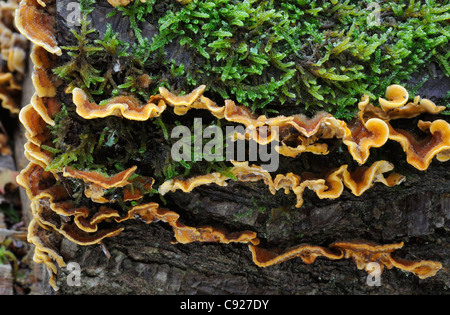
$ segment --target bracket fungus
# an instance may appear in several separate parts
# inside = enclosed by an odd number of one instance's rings
[[[112,5],[113,7],[120,6],[118,5],[122,6],[126,6],[133,0],[108,0],[108,3]]]
[[[378,263],[380,266],[380,272],[382,272],[384,267],[391,269],[394,267],[416,274],[419,278],[423,279],[434,276],[442,267],[442,263],[431,261],[410,261],[392,257],[394,251],[402,248],[405,243],[380,245],[362,241],[351,241],[349,242],[336,242],[327,247],[307,245],[299,245],[282,252],[276,249],[272,250],[262,249],[252,245],[249,245],[255,263],[261,267],[267,267],[272,265],[281,263],[287,260],[300,257],[304,263],[309,264],[313,263],[317,257],[324,257],[333,260],[353,258],[359,270],[364,269],[368,272],[372,271],[370,263]]]
[[[420,170],[426,170],[430,164],[432,159],[441,152],[450,149],[450,123],[440,119],[432,122],[427,126],[426,130],[428,134],[425,138],[421,139],[414,138],[414,135],[403,130],[399,129],[390,128],[390,132],[389,139],[399,142],[407,156],[407,162]],[[440,157],[440,161],[445,160]]]
[[[19,114],[19,104],[22,87],[22,83],[25,71],[27,59],[27,55],[29,44],[28,40],[21,34],[17,30],[13,23],[15,11],[18,6],[18,2],[9,0],[0,3],[0,55],[2,60],[2,64],[0,68],[0,99],[3,107],[7,109],[13,114]]]
[[[129,184],[129,179],[137,169],[137,166],[133,166],[133,167],[118,173],[112,176],[105,176],[97,172],[83,171],[67,168],[63,169],[63,176],[70,178],[82,179],[86,183],[92,183],[106,189],[116,187],[121,187],[125,186]]]
[[[56,40],[53,26],[54,24],[54,18],[48,10],[48,6],[45,4],[50,4],[53,0],[44,0],[39,1],[35,0],[28,0],[26,1],[21,1],[15,15],[15,24],[19,31],[27,38],[36,45],[42,47],[51,53],[60,56],[62,52]]]
[[[293,192],[297,198],[295,208],[302,208],[304,191],[308,188],[320,199],[335,199],[340,197],[346,187],[354,196],[360,196],[378,182],[390,187],[398,185],[406,180],[405,176],[393,172],[394,164],[386,160],[369,160],[371,151],[382,147],[389,141],[398,142],[405,152],[407,162],[419,170],[426,170],[435,156],[442,162],[448,161],[450,156],[450,124],[444,120],[422,121],[417,126],[427,136],[418,140],[411,132],[395,127],[394,120],[411,119],[422,114],[437,115],[446,108],[419,97],[408,103],[409,95],[406,89],[399,85],[390,85],[386,91],[386,98],[378,98],[379,107],[370,103],[369,95],[364,95],[358,105],[359,111],[352,120],[341,120],[326,112],[320,112],[311,118],[303,114],[268,116],[268,112],[259,115],[231,99],[214,101],[218,94],[211,93],[211,98],[205,96],[208,85],[202,84],[187,93],[177,93],[164,86],[157,86],[152,93],[124,92],[113,81],[108,83],[114,88],[110,96],[100,90],[89,93],[89,84],[75,86],[65,78],[58,77],[53,70],[70,54],[64,54],[57,41],[55,31],[54,2],[50,0],[22,0],[16,12],[15,21],[19,31],[36,45],[30,56],[34,64],[33,81],[36,93],[20,113],[20,119],[26,130],[25,154],[30,162],[17,179],[31,201],[33,218],[28,231],[28,240],[35,245],[34,261],[46,264],[51,275],[50,284],[57,289],[56,276],[59,268],[66,265],[58,249],[58,243],[64,238],[83,246],[98,244],[104,239],[116,236],[125,230],[124,220],[138,219],[148,224],[160,221],[171,226],[176,243],[185,244],[194,242],[233,243],[248,244],[254,262],[257,266],[266,267],[299,257],[307,264],[312,264],[319,256],[333,260],[352,258],[360,269],[367,269],[370,262],[378,262],[388,269],[395,267],[411,272],[422,278],[433,276],[442,266],[439,262],[425,261],[415,262],[394,258],[392,252],[403,247],[403,243],[388,245],[374,245],[369,242],[336,242],[327,247],[303,244],[284,250],[268,250],[262,246],[256,232],[248,230],[237,232],[214,226],[193,227],[184,224],[180,214],[172,210],[160,207],[160,201],[173,192],[188,194],[200,186],[213,185],[225,187],[231,179],[242,184],[262,181],[273,196],[280,190],[287,194]],[[235,137],[265,145],[275,142],[277,152],[285,158],[292,160],[305,153],[327,156],[344,152],[348,157],[336,159],[340,165],[329,165],[321,174],[298,169],[282,173],[269,172],[256,163],[251,165],[248,161],[234,161],[224,170],[211,172],[212,166],[193,176],[176,176],[169,171],[171,159],[157,160],[158,154],[167,146],[168,134],[163,121],[167,114],[173,126],[175,118],[189,120],[191,111],[206,116],[215,122],[244,127],[246,133]],[[78,155],[63,161],[62,167],[50,167],[56,159],[83,142],[78,132],[85,132],[84,143],[93,142],[83,153],[88,165],[77,164]],[[131,1],[107,1],[114,7],[128,5]],[[118,156],[124,155],[129,151],[135,152],[139,156],[119,160]],[[151,75],[137,70],[140,78],[144,77],[148,88]],[[76,134],[70,136],[57,134],[58,127]],[[328,145],[333,140],[347,149],[338,150]],[[113,60],[121,67],[121,59],[114,56]],[[63,128],[57,120],[66,117]],[[179,162],[188,170],[193,165]],[[140,133],[140,142],[132,137]],[[18,54],[10,60],[15,61],[22,55]],[[100,153],[93,157],[93,151],[98,149]],[[114,67],[106,74],[111,77]],[[161,129],[160,140],[155,136]],[[96,79],[103,84],[106,78]],[[66,140],[67,146],[60,146]],[[178,1],[184,4],[191,1]]]
[[[34,108],[31,103],[20,110],[19,119],[25,128],[25,134],[27,141],[25,144],[25,150],[24,154],[27,159],[44,167],[50,164],[51,160],[53,159],[52,154],[48,151],[43,149],[42,145],[50,145],[51,142],[49,130],[46,128],[46,124],[44,120]]]
[[[103,118],[112,115],[127,118],[125,119],[144,121],[154,117],[158,117],[166,108],[166,104],[162,100],[158,100],[157,96],[149,100],[147,104],[141,104],[138,99],[131,96],[121,96],[115,97],[107,101],[106,104],[98,105],[88,101],[87,96],[82,89],[76,88],[72,90],[73,98],[73,102],[77,107],[77,113],[82,117],[86,119]],[[157,106],[154,102],[158,102]]]
[[[380,97],[379,102],[381,107],[384,111],[388,111],[392,109],[400,107],[406,104],[407,100],[408,102],[409,95],[408,91],[402,86],[394,84],[394,85],[389,86],[386,91],[386,99]]]
[[[434,276],[442,267],[442,263],[431,261],[410,261],[403,259],[393,257],[392,254],[395,250],[401,249],[404,245],[404,243],[381,245],[375,244],[368,242],[354,241],[352,242],[337,242],[330,245],[330,248],[336,248],[342,250],[345,258],[352,258],[357,265],[357,269],[364,269],[369,272],[371,271],[369,265],[370,262],[378,262],[381,267],[380,273],[383,267],[390,269],[394,267],[416,274],[421,279],[423,279]]]
[[[382,174],[393,170],[393,165],[386,161],[381,161],[375,162],[371,167],[359,167],[351,174],[347,169],[349,165],[343,165],[338,169],[331,172],[326,177],[322,178],[309,174],[305,174],[304,178],[293,173],[283,174],[277,174],[275,178],[272,178],[271,174],[261,167],[256,165],[249,166],[247,162],[237,162],[233,161],[234,167],[229,170],[238,181],[247,182],[252,182],[262,180],[267,185],[270,192],[275,195],[278,190],[283,190],[287,195],[291,190],[297,197],[297,202],[296,207],[299,208],[303,205],[303,200],[302,196],[306,188],[313,190],[319,198],[336,199],[342,194],[344,185],[351,190],[354,195],[359,196],[376,182],[380,182],[390,187],[401,183],[406,179],[401,174],[393,173],[386,178]],[[186,180],[174,179],[169,180],[161,184],[159,188],[159,194],[164,195],[170,191],[173,192],[179,189],[186,193],[191,192],[194,188],[204,185],[215,184],[221,186],[225,186],[230,178],[218,172],[197,176]]]

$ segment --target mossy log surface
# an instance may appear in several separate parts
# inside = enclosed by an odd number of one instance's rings
[[[320,200],[310,191],[304,192],[305,204],[300,208],[295,208],[295,194],[285,195],[281,190],[273,196],[262,182],[250,183],[230,182],[226,188],[213,185],[199,187],[188,194],[176,192],[166,194],[167,207],[179,213],[182,223],[192,226],[210,225],[234,231],[251,230],[257,232],[263,247],[285,249],[300,244],[328,246],[336,241],[359,239],[381,244],[405,242],[404,247],[392,255],[413,260],[431,260],[441,262],[444,267],[433,277],[422,280],[412,274],[396,269],[382,271],[381,286],[368,286],[366,270],[358,270],[354,261],[345,259],[334,261],[319,257],[313,264],[307,265],[299,258],[262,269],[253,263],[251,253],[245,244],[222,244],[208,243],[172,244],[173,234],[171,227],[162,222],[147,225],[137,220],[124,222],[125,230],[118,236],[104,240],[102,245],[79,246],[64,239],[58,246],[67,263],[76,262],[81,266],[80,286],[69,285],[70,270],[62,269],[57,277],[58,291],[53,291],[44,279],[43,285],[45,293],[62,295],[71,294],[448,294],[450,290],[450,162],[442,163],[434,161],[427,171],[418,171],[405,162],[405,154],[397,143],[390,143],[370,153],[373,161],[383,158],[395,163],[395,171],[406,176],[406,182],[392,188],[377,184],[359,197],[352,195],[347,189],[337,200]],[[280,172],[284,173],[288,170],[319,170],[351,162],[351,157],[344,155],[330,155],[319,159],[313,155],[305,154],[296,159],[282,158]],[[429,97],[439,105],[439,101],[444,99],[449,88],[449,79],[439,75],[427,81],[418,94]],[[57,37],[64,38],[71,30],[60,26]]]
[[[162,222],[147,225],[136,220],[125,222],[125,229],[119,236],[104,240],[103,245],[82,247],[65,240],[59,245],[66,262],[78,262],[81,267],[81,286],[70,286],[66,280],[71,271],[61,270],[57,283],[60,288],[56,293],[48,286],[48,293],[62,294],[448,294],[450,279],[448,268],[450,261],[450,179],[449,164],[434,161],[427,171],[418,171],[405,162],[405,156],[398,143],[390,142],[381,149],[373,150],[373,159],[386,158],[395,163],[395,171],[406,176],[406,182],[390,189],[378,183],[359,197],[352,195],[347,189],[338,200],[320,200],[310,191],[306,191],[304,205],[298,209],[294,207],[296,200],[294,194],[286,195],[280,190],[274,197],[262,182],[250,183],[230,182],[226,188],[213,185],[198,187],[188,194],[178,192],[166,194],[167,207],[181,214],[182,223],[192,226],[212,225],[234,231],[251,230],[256,231],[264,247],[285,249],[302,243],[327,246],[336,241],[360,239],[381,244],[405,242],[403,249],[396,251],[393,256],[413,260],[434,260],[442,263],[443,267],[436,276],[423,280],[399,269],[384,270],[380,286],[367,286],[367,272],[356,268],[352,260],[333,261],[320,257],[311,265],[304,264],[299,258],[266,268],[257,267],[253,262],[248,246],[244,244],[215,244],[211,243],[171,244],[174,238],[171,227]],[[281,170],[309,169],[316,170],[347,162],[352,158],[332,155],[325,158],[306,154],[296,159],[281,159]],[[440,90],[442,81],[435,81],[433,85]]]

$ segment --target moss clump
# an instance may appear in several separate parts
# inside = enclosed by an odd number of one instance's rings
[[[217,93],[223,98],[231,98],[255,110],[271,105],[288,104],[297,104],[300,108],[316,110],[320,107],[335,114],[340,118],[348,118],[353,115],[356,103],[362,94],[373,96],[382,95],[388,85],[405,81],[424,64],[431,61],[438,63],[445,74],[449,77],[448,51],[450,4],[442,4],[435,1],[391,1],[380,4],[380,19],[374,23],[371,19],[375,14],[369,5],[372,1],[301,1],[297,0],[277,1],[248,0],[242,1],[193,1],[185,6],[173,1],[166,2],[163,12],[155,12],[154,8],[160,2],[153,0],[143,4],[139,2],[117,10],[130,18],[131,25],[137,40],[134,51],[145,61],[144,65],[149,68],[164,69],[179,79],[170,79],[167,73],[151,73],[159,85],[165,84],[187,90],[205,83],[211,92]],[[139,28],[142,23],[153,23],[159,32],[151,38],[143,38]],[[173,54],[174,45],[180,46],[187,56]]]
[[[62,46],[62,50],[66,50],[70,60],[52,70],[55,74],[67,81],[69,88],[79,87],[86,91],[89,96],[99,95],[103,98],[106,94],[108,97],[118,95],[127,92],[139,94],[144,99],[149,97],[140,84],[138,78],[143,75],[142,62],[127,52],[129,45],[118,38],[118,36],[112,29],[111,25],[108,26],[102,39],[96,39],[97,35],[95,29],[90,28],[90,23],[85,14],[81,22],[81,26],[78,32],[72,28],[72,33],[75,39],[76,44],[69,46]],[[117,65],[119,65],[119,70],[124,69],[124,71],[117,71]]]
[[[102,94],[102,99],[122,93],[137,93],[133,78],[144,72],[153,79],[147,91],[138,91],[142,97],[155,92],[160,85],[179,91],[189,91],[201,84],[207,84],[210,94],[223,98],[230,98],[256,111],[262,109],[281,110],[280,105],[295,106],[296,112],[326,110],[341,118],[351,118],[355,114],[357,102],[362,94],[368,94],[372,97],[382,95],[389,84],[404,83],[426,63],[436,62],[446,76],[450,75],[448,43],[450,35],[447,21],[450,17],[450,4],[433,1],[390,1],[371,7],[372,1],[312,1],[296,0],[278,1],[246,0],[242,1],[228,0],[205,1],[195,0],[186,5],[173,1],[150,0],[144,3],[135,1],[126,7],[117,7],[108,17],[128,19],[134,38],[124,44],[109,26],[103,39],[96,39],[95,35],[77,38],[78,42],[91,49],[83,56],[80,46],[66,47],[70,52],[76,48],[81,52],[71,60],[83,59],[94,68],[79,67],[72,70],[81,74],[76,82],[92,94]],[[92,1],[83,1],[83,12],[88,16],[95,8]],[[76,79],[63,67],[56,72],[67,79]],[[145,26],[150,25],[156,31],[146,37]],[[110,68],[117,63],[122,66],[118,74]],[[373,23],[373,18],[379,10],[379,19]],[[405,85],[407,89],[413,90],[419,87]]]
[[[73,38],[66,39],[61,63],[53,71],[66,82],[61,86],[82,87],[97,104],[115,95],[133,95],[145,102],[163,86],[180,93],[189,92],[202,83],[208,86],[208,96],[214,99],[230,98],[257,111],[283,111],[283,105],[288,105],[296,112],[326,110],[341,118],[352,118],[357,109],[355,105],[363,93],[373,97],[382,95],[388,85],[406,80],[424,64],[433,61],[437,62],[445,75],[449,76],[448,56],[448,23],[450,4],[441,5],[434,1],[393,1],[380,4],[380,23],[368,23],[372,10],[368,9],[369,1],[286,1],[236,0],[194,1],[184,6],[176,1],[135,1],[126,7],[116,7],[106,20],[119,17],[128,21],[133,37],[125,39],[109,23],[102,34],[93,28],[92,14],[97,6],[94,0],[84,0],[80,2],[83,15],[80,27],[72,29]],[[51,127],[53,146],[42,146],[55,157],[47,169],[60,172],[65,166],[111,174],[138,165],[138,175],[156,177],[155,187],[169,178],[190,176],[218,171],[230,176],[227,165],[224,161],[198,162],[195,158],[196,151],[191,152],[191,161],[173,161],[170,150],[176,140],[169,137],[170,131],[177,125],[176,118],[167,114],[148,122],[135,122],[113,117],[103,119],[83,120],[78,117],[68,98],[66,104],[56,118],[55,126]],[[151,37],[144,30],[149,24],[156,30]],[[203,128],[210,124],[220,125],[220,121],[209,121]],[[142,84],[141,78],[148,75],[147,84]],[[408,89],[415,91],[422,81]]]
[[[202,152],[197,156],[194,131],[190,139],[191,143],[190,160],[177,161],[172,158],[171,149],[177,140],[169,137],[173,128],[180,124],[179,122],[171,123],[165,123],[159,118],[146,122],[131,121],[113,116],[99,119],[87,120],[79,119],[72,105],[63,106],[56,117],[54,126],[49,126],[53,142],[53,147],[44,145],[40,147],[54,154],[52,162],[47,166],[46,170],[61,173],[65,167],[69,166],[76,169],[94,171],[110,176],[134,166],[138,167],[136,172],[129,178],[130,184],[125,188],[138,189],[145,197],[137,201],[126,202],[123,200],[124,188],[111,188],[106,191],[104,197],[115,201],[122,210],[126,210],[138,204],[148,202],[152,198],[159,198],[158,202],[165,202],[164,198],[158,195],[158,187],[164,182],[175,177],[182,178],[215,172],[219,172],[225,176],[235,179],[234,175],[230,172],[230,163],[219,159],[209,161],[205,160]],[[73,199],[78,206],[90,206],[92,202],[84,197],[85,185],[81,179],[66,178],[60,177]],[[155,179],[152,189],[147,189],[140,180]],[[199,126],[192,126],[191,130],[196,127],[203,131],[209,126],[216,126],[212,123]],[[208,140],[202,139],[202,146]]]

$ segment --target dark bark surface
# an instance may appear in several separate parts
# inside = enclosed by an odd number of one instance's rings
[[[266,268],[257,267],[252,261],[251,253],[245,244],[171,244],[173,237],[172,229],[163,222],[147,225],[135,221],[126,223],[126,228],[119,236],[105,240],[104,245],[110,255],[109,259],[101,246],[80,247],[67,241],[62,241],[61,250],[67,262],[78,262],[81,267],[80,286],[69,286],[66,280],[71,271],[63,270],[58,277],[59,294],[373,294],[448,294],[450,279],[448,268],[450,261],[449,230],[450,226],[450,176],[447,164],[434,164],[428,171],[410,175],[407,182],[400,187],[390,189],[377,185],[359,198],[346,193],[336,201],[319,201],[310,196],[310,203],[299,209],[292,209],[286,212],[275,208],[259,211],[249,201],[249,196],[268,196],[267,190],[261,183],[247,184],[234,183],[225,188],[208,187],[196,190],[189,195],[177,194],[173,198],[186,209],[186,215],[181,217],[184,223],[207,222],[212,225],[231,227],[251,227],[258,232],[264,246],[284,248],[297,244],[306,243],[327,246],[334,241],[357,239],[364,239],[382,244],[404,241],[406,245],[393,256],[414,260],[434,260],[443,263],[443,268],[433,277],[421,280],[414,275],[397,269],[385,270],[381,277],[381,286],[367,286],[367,272],[358,269],[352,260],[331,260],[319,258],[311,265],[304,264],[299,258]],[[285,196],[279,192],[275,197],[269,196],[274,202]],[[241,212],[249,215],[236,216]]]

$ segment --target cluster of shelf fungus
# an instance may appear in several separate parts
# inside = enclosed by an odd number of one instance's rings
[[[27,56],[29,43],[27,39],[21,34],[17,30],[14,25],[14,13],[18,6],[18,0],[8,0],[0,3],[0,54],[2,62],[0,69],[0,98],[2,107],[6,108],[12,114],[18,114],[20,109],[20,98],[22,87],[22,82],[25,70]]]
[[[56,95],[58,80],[54,78],[51,70],[57,57],[61,53],[54,36],[52,15],[46,10],[49,0],[23,0],[16,14],[16,24],[21,32],[35,44],[30,56],[34,64],[33,82],[36,92],[29,104],[20,111],[20,119],[26,130],[27,143],[25,153],[30,162],[18,177],[19,184],[27,190],[34,219],[29,225],[28,240],[35,245],[34,261],[46,264],[51,275],[50,284],[57,290],[56,274],[66,264],[56,245],[63,237],[80,245],[98,244],[105,238],[116,236],[123,231],[122,221],[139,218],[149,224],[160,220],[173,227],[174,243],[209,242],[248,244],[254,263],[262,268],[300,257],[307,264],[313,263],[318,256],[330,259],[354,259],[358,269],[370,270],[369,263],[376,262],[388,269],[396,267],[413,273],[422,279],[435,275],[443,266],[437,261],[408,261],[392,257],[392,252],[403,247],[403,243],[380,245],[359,241],[337,242],[326,247],[311,245],[301,245],[285,250],[270,250],[260,247],[257,233],[252,231],[230,232],[210,226],[194,227],[183,224],[180,215],[153,202],[132,206],[126,214],[118,212],[105,195],[106,190],[113,187],[123,188],[123,201],[140,200],[143,196],[138,189],[129,189],[133,174],[138,171],[136,166],[109,177],[93,171],[73,169],[68,164],[61,174],[45,170],[53,158],[53,154],[41,146],[53,146],[47,125],[53,125],[55,116],[62,106]],[[169,110],[180,116],[191,110],[208,111],[217,118],[243,125],[246,129],[245,138],[263,144],[278,141],[277,150],[281,155],[294,158],[303,153],[328,154],[328,146],[322,139],[339,138],[360,167],[350,172],[348,165],[343,165],[323,175],[272,174],[257,165],[251,165],[247,162],[234,162],[231,171],[238,181],[246,182],[263,181],[272,195],[280,190],[297,196],[296,207],[301,207],[303,202],[302,194],[307,187],[320,198],[336,199],[347,188],[358,197],[377,182],[390,187],[402,183],[406,177],[391,172],[395,166],[386,161],[379,161],[365,167],[371,148],[380,148],[388,141],[396,141],[402,146],[408,163],[420,170],[426,170],[434,158],[442,162],[450,160],[450,124],[443,120],[419,121],[418,128],[428,135],[418,140],[412,133],[392,127],[390,121],[416,117],[423,113],[438,114],[446,108],[418,96],[411,102],[408,93],[401,85],[391,85],[386,92],[386,98],[379,98],[379,107],[372,104],[367,96],[362,97],[357,118],[351,122],[342,121],[326,113],[320,113],[310,119],[301,115],[272,117],[256,116],[247,109],[229,100],[222,106],[202,94],[206,86],[201,86],[185,96],[176,95],[164,88],[144,104],[132,96],[120,96],[105,100],[101,106],[89,101],[83,89],[75,88],[70,91],[78,115],[84,119],[102,118],[113,115],[129,120],[144,121],[157,117]],[[160,185],[158,191],[161,195],[177,190],[188,193],[200,185],[216,185],[225,186],[230,178],[216,172],[183,180],[171,179]],[[60,177],[80,179],[85,183],[84,198],[91,198],[94,208],[77,207]],[[278,126],[278,134],[260,132],[262,126]],[[138,177],[148,188],[152,187],[154,179]]]

